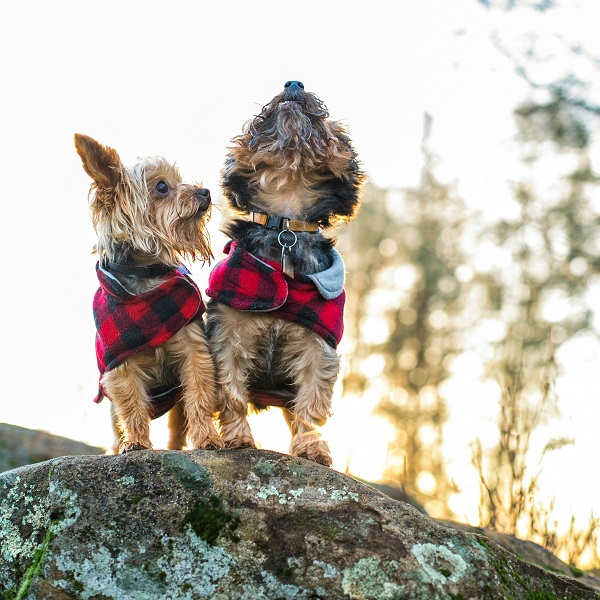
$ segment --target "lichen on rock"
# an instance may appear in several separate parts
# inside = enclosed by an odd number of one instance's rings
[[[477,598],[524,598],[535,593],[554,594],[557,598],[600,599],[600,594],[576,580],[551,574],[524,562],[479,535],[446,528],[401,502],[390,499],[352,478],[303,459],[259,450],[231,451],[141,451],[122,456],[85,456],[60,458],[0,474],[0,587],[6,598],[48,599],[52,598],[115,599],[123,600],[248,598],[253,600],[326,599],[350,598],[355,600]]]

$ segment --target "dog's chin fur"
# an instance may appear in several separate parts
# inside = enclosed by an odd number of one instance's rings
[[[314,94],[305,93],[297,100],[287,100],[284,91],[263,108],[260,114],[247,124],[245,131],[251,135],[251,144],[255,153],[253,162],[256,164],[261,161],[270,162],[282,168],[288,168],[293,172],[299,169],[302,161],[306,164],[310,161],[314,167],[317,162],[321,164],[327,153],[329,140],[333,132],[332,123],[327,121],[329,114],[325,106]]]

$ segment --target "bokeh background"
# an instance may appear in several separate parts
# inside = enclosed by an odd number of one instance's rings
[[[1,201],[0,421],[50,432],[101,446],[111,442],[107,403],[93,405],[97,381],[91,301],[96,286],[91,249],[95,240],[87,205],[88,179],[73,148],[73,133],[85,133],[117,149],[126,164],[157,153],[177,162],[185,178],[204,182],[218,203],[219,172],[230,140],[290,78],[303,81],[349,129],[369,180],[360,217],[337,233],[347,263],[349,300],[343,349],[346,358],[335,401],[335,415],[324,429],[333,449],[335,469],[405,488],[433,515],[489,526],[543,543],[569,562],[598,567],[600,393],[595,377],[600,371],[600,236],[599,143],[600,7],[596,0],[385,0],[227,1],[25,1],[0,3],[0,129]],[[281,416],[275,411],[253,418],[252,425],[261,446],[285,452],[290,439]],[[210,224],[216,257],[223,243],[218,207]],[[192,266],[193,274],[202,285],[208,271]],[[156,422],[157,447],[165,427]]]

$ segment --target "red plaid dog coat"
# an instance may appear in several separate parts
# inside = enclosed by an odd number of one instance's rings
[[[315,282],[319,275],[307,276],[298,273],[294,279],[282,273],[280,264],[265,258],[260,259],[238,246],[235,241],[229,241],[224,250],[228,257],[215,266],[209,277],[209,286],[206,292],[208,296],[237,310],[245,311],[266,312],[276,317],[298,323],[314,331],[326,340],[331,347],[336,348],[343,335],[343,312],[346,294],[341,288],[335,297],[324,297],[321,289]]]
[[[96,271],[100,286],[94,297],[93,311],[96,328],[96,352],[100,377],[124,362],[126,358],[146,349],[158,347],[170,339],[187,324],[201,317],[204,311],[204,306],[199,289],[191,279],[183,266],[164,276],[159,286],[140,295],[132,294],[108,271],[97,264]],[[168,411],[181,399],[182,389],[180,385],[164,385],[148,390],[152,400],[151,417],[156,418]],[[105,394],[101,384],[95,402],[100,402]]]

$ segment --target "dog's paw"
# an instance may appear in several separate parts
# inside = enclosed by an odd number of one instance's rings
[[[309,444],[305,438],[298,436],[293,438],[290,450],[291,455],[306,459],[328,467],[332,466],[332,457],[327,442],[321,439],[319,440],[312,440]]]
[[[225,449],[257,449],[253,439],[234,439],[227,441],[224,445]]]
[[[221,440],[221,442],[220,443],[212,442],[208,443],[203,449],[208,450],[220,450],[224,449],[224,445]]]
[[[298,457],[307,459],[327,467],[331,467],[333,461],[331,455],[327,454],[319,453],[311,453],[307,452],[302,454],[297,455]]]
[[[224,448],[224,444],[220,437],[210,437],[199,443],[193,445],[193,449],[208,450],[220,450]]]
[[[145,446],[141,444],[130,442],[125,442],[121,444],[120,454],[126,454],[130,452],[135,451],[151,449],[150,447]]]
[[[317,463],[330,468],[333,462],[331,455],[327,454],[319,454],[310,459]]]

